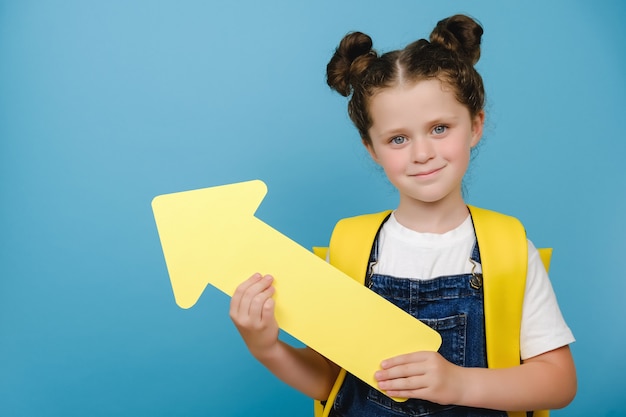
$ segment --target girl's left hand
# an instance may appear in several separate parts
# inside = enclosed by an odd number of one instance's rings
[[[462,374],[463,368],[451,363],[436,352],[422,351],[399,356],[385,360],[381,364],[382,370],[376,372],[375,377],[381,390],[391,397],[402,398],[416,398],[426,400],[440,404],[458,404],[463,389]]]

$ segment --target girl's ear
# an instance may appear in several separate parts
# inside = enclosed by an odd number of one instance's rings
[[[481,110],[474,118],[472,121],[472,133],[471,146],[472,148],[477,145],[481,138],[483,133],[485,114],[484,110]]]
[[[368,141],[363,138],[362,137],[362,142],[363,144],[366,148],[372,159],[377,163],[379,163],[377,156],[374,150],[372,145]]]

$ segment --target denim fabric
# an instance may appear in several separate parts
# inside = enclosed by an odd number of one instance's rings
[[[366,279],[366,284],[375,292],[439,332],[442,337],[442,344],[439,353],[451,362],[463,367],[487,367],[482,285],[476,285],[475,277],[471,274],[445,276],[427,280],[415,280],[374,274]],[[507,417],[506,412],[448,405],[441,405],[422,400],[412,399],[405,402],[396,402],[348,373],[330,412],[330,417],[374,417],[419,416],[454,417]],[[481,262],[477,245],[470,257],[476,262]],[[377,245],[375,242],[371,262],[376,262]]]

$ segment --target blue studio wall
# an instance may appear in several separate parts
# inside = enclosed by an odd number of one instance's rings
[[[156,195],[259,178],[270,188],[257,216],[306,247],[327,243],[333,224],[341,217],[393,207],[397,198],[381,172],[371,163],[346,115],[346,101],[325,86],[325,66],[339,40],[347,31],[358,30],[371,34],[378,50],[395,49],[428,34],[437,20],[460,11],[477,17],[485,27],[482,61],[477,64],[486,82],[488,122],[483,144],[467,179],[468,202],[519,216],[536,245],[555,247],[551,275],[562,309],[578,340],[573,347],[579,375],[579,394],[572,404],[554,416],[626,416],[623,347],[626,343],[624,257],[626,249],[625,144],[624,132],[626,84],[626,5],[619,0],[607,1],[354,1],[160,1],[0,0],[0,416],[310,416],[311,401],[275,379],[251,358],[228,318],[228,297],[209,287],[195,307],[185,311],[175,305],[149,203]]]

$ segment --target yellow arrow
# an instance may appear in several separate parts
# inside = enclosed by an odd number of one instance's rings
[[[383,359],[410,352],[422,350],[436,351],[441,343],[440,335],[418,320],[371,291],[287,237],[256,218],[254,214],[267,192],[265,184],[258,180],[158,196],[153,199],[152,206],[162,247],[176,302],[182,309],[193,306],[209,283],[231,296],[238,285],[255,272],[270,273],[274,276],[276,319],[282,329],[372,386],[376,388],[374,375]]]

